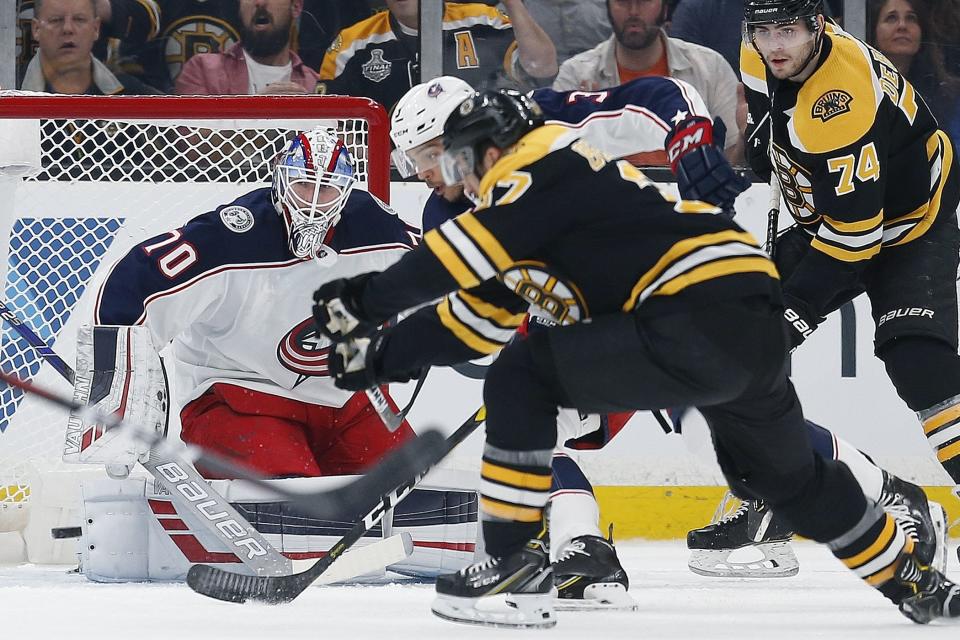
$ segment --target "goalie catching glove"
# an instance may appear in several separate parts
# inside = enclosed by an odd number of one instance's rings
[[[733,168],[723,155],[722,148],[726,130],[722,120],[718,119],[712,123],[707,117],[693,116],[678,123],[666,138],[665,146],[672,170],[677,179],[679,192],[683,199],[703,201],[721,208],[726,214],[733,216],[735,198],[750,186],[750,181]]]
[[[151,340],[150,330],[143,326],[99,326],[83,325],[78,332],[74,400],[94,408],[101,414],[116,413],[129,422],[150,427],[162,434],[166,433],[169,399],[166,377],[161,360]],[[91,420],[87,412],[72,412],[68,420],[63,460],[68,463],[105,463],[109,476],[125,478],[137,461],[145,462],[150,454],[149,448],[119,429],[107,430],[103,425]]]

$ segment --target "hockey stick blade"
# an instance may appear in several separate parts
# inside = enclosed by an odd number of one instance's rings
[[[436,432],[431,432],[402,446],[399,450],[379,464],[364,477],[366,484],[357,491],[353,490],[357,483],[349,485],[350,504],[366,503],[364,492],[379,490],[380,499],[365,516],[359,519],[343,537],[325,555],[306,571],[285,576],[252,576],[242,575],[207,565],[193,565],[188,572],[187,583],[197,593],[228,602],[243,603],[249,600],[270,604],[278,604],[292,601],[327,570],[330,565],[381,520],[387,511],[404,499],[433,465],[448,454],[478,428],[486,420],[485,407],[481,408],[445,440]],[[312,495],[324,500],[330,492]]]

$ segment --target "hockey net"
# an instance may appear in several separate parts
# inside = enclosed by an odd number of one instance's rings
[[[3,299],[15,314],[72,366],[76,328],[91,318],[91,295],[105,269],[136,243],[177,226],[252,189],[268,185],[273,160],[297,131],[321,124],[335,126],[356,160],[360,186],[386,201],[389,196],[389,149],[387,116],[382,107],[369,99],[338,96],[118,97],[26,95],[18,92],[0,92],[0,233],[2,252]],[[61,461],[66,415],[10,388],[0,389],[0,532],[22,529],[28,522],[40,477],[64,468]],[[0,333],[0,369],[68,394],[72,388],[5,322]]]

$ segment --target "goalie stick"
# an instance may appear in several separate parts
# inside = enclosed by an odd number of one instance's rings
[[[194,565],[188,572],[187,583],[195,591],[209,597],[230,602],[241,603],[251,600],[271,604],[290,602],[321,576],[340,555],[380,521],[387,512],[408,495],[432,467],[475,431],[486,419],[485,407],[482,407],[445,440],[436,432],[428,432],[422,436],[403,445],[374,467],[362,478],[351,485],[346,495],[350,502],[339,503],[337,508],[341,509],[347,504],[368,504],[376,500],[374,506],[331,548],[327,554],[306,571],[286,576],[246,576],[207,565]],[[330,491],[315,496],[330,505],[339,501]]]

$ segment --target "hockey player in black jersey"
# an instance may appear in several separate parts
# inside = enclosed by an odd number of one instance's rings
[[[775,260],[782,277],[791,348],[797,348],[831,312],[865,291],[870,299],[875,325],[875,350],[902,400],[917,414],[936,457],[960,489],[960,366],[956,285],[960,239],[956,218],[960,191],[954,145],[935,120],[924,101],[885,56],[825,20],[820,0],[748,0],[745,4],[744,43],[741,56],[741,70],[754,131],[748,154],[754,170],[764,177],[775,175],[786,208],[797,223],[776,239]],[[698,544],[720,544],[710,538],[724,527],[690,532]]]
[[[506,346],[486,376],[487,437],[481,469],[481,513],[488,560],[438,580],[434,613],[455,621],[525,627],[551,627],[556,621],[551,605],[552,577],[541,535],[559,405],[594,413],[684,405],[699,407],[710,427],[727,481],[740,496],[762,498],[804,536],[827,544],[836,556],[918,622],[960,615],[960,588],[916,558],[914,543],[875,502],[867,500],[846,466],[813,455],[799,402],[785,372],[787,347],[777,270],[752,236],[705,204],[672,200],[627,161],[612,162],[561,127],[543,126],[538,107],[522,95],[502,91],[481,93],[463,103],[445,124],[443,168],[447,183],[462,182],[479,196],[480,205],[424,235],[424,244],[381,273],[327,283],[316,291],[314,313],[319,329],[338,343],[330,365],[339,384],[373,383],[407,375],[411,362],[377,362],[383,343],[400,339],[405,321],[381,333],[376,330],[387,318],[449,292],[495,279],[552,315],[558,325]],[[500,594],[509,595],[517,605],[513,611],[480,610],[478,600]]]

